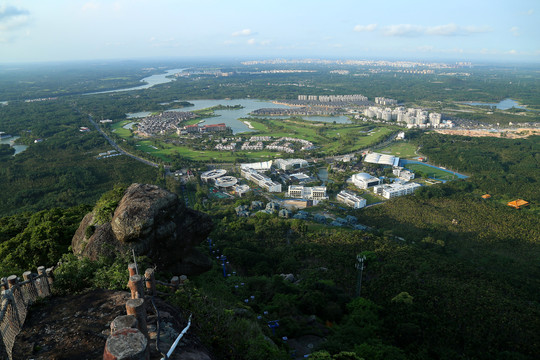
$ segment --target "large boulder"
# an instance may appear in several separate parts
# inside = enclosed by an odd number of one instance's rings
[[[179,274],[194,275],[208,270],[211,266],[211,260],[194,248],[205,240],[212,229],[212,222],[208,215],[185,207],[178,199],[177,195],[167,191],[155,185],[141,184],[132,184],[126,191],[115,211],[110,223],[94,226],[94,213],[87,214],[81,223],[72,241],[72,248],[75,254],[80,257],[86,257],[95,260],[102,256],[114,256],[134,249],[137,255],[145,255],[152,259],[160,268]],[[95,230],[89,232],[86,228],[95,226]]]

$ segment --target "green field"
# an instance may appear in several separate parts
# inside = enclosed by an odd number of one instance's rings
[[[425,174],[429,177],[431,177],[442,180],[454,180],[459,178],[455,175],[446,171],[430,167],[425,165],[419,164],[406,164],[406,168],[411,170],[415,172],[419,171]]]
[[[402,158],[406,158],[410,159],[418,156],[417,152],[416,154],[417,145],[406,141],[398,141],[391,144],[383,148],[376,150],[379,152],[385,154],[389,154],[398,156]]]
[[[112,132],[119,136],[123,138],[129,138],[132,134],[130,130],[124,128],[122,127],[133,121],[128,120],[124,120],[124,121],[117,122],[112,124],[111,125]]]

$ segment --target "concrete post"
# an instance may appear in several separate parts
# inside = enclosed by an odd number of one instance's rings
[[[126,302],[126,309],[127,315],[132,315],[136,317],[138,325],[138,329],[148,338],[148,334],[146,318],[146,309],[144,299],[140,298],[136,299],[131,299]]]
[[[115,332],[109,336],[106,342],[103,356],[103,360],[149,360],[148,342],[147,338],[137,329],[125,328]]]
[[[131,299],[135,299],[139,298],[144,299],[144,289],[142,279],[143,278],[139,275],[132,275],[134,276],[130,276],[129,280],[128,285],[131,291]]]
[[[156,296],[156,284],[154,270],[155,269],[149,268],[145,270],[146,286],[146,287],[149,291],[152,296]]]
[[[42,276],[40,280],[41,283],[46,285],[43,287],[46,288],[48,293],[46,294],[48,295],[51,293],[48,280],[47,277],[46,270],[44,266],[39,266],[38,269],[37,267],[38,275]]]
[[[9,289],[13,288],[17,283],[17,277],[16,275],[12,275],[7,278],[7,281]]]
[[[136,264],[134,263],[130,263],[128,266],[129,275],[132,276],[137,274],[136,271],[137,273]]]

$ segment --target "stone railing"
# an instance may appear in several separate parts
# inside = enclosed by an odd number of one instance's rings
[[[38,299],[50,296],[53,283],[53,269],[40,266],[37,270],[37,274],[28,271],[22,274],[24,281],[20,282],[18,277],[15,274],[1,280],[0,286],[3,290],[1,294],[0,323],[0,333],[1,337],[0,348],[0,358],[12,360],[12,352],[16,336],[18,335],[22,328],[27,314],[28,307]]]

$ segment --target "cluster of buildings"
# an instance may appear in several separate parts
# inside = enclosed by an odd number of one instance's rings
[[[236,149],[237,142],[231,142],[231,143],[225,144],[217,144],[215,147],[216,150],[223,151],[232,151]]]
[[[225,123],[218,123],[220,124],[216,124],[206,125],[200,126],[199,124],[187,125],[182,128],[178,130],[178,134],[181,135],[197,133],[207,133],[227,131],[227,127]]]
[[[238,179],[233,176],[226,175],[227,171],[223,169],[213,169],[215,170],[210,170],[203,173],[200,175],[202,181],[208,183],[213,183],[217,188],[233,190],[237,195],[242,196],[250,190],[249,186],[244,184],[238,184]]]
[[[364,109],[363,115],[368,118],[375,118],[386,122],[390,122],[394,121],[400,123],[405,123],[408,128],[417,127],[421,128],[432,127],[451,127],[452,123],[450,122],[446,123],[442,121],[442,117],[440,113],[432,112],[431,113],[422,109],[399,107],[393,109],[391,108],[383,108],[376,106],[371,106]]]
[[[120,153],[116,151],[118,150],[108,150],[110,151],[100,153],[98,154],[97,159],[101,159],[113,157],[118,156],[123,154]]]
[[[268,136],[252,136],[249,140],[244,142],[241,147],[240,150],[259,151],[265,149],[275,151],[279,151],[287,153],[294,153],[298,147],[293,144],[295,143],[300,144],[300,151],[312,150],[314,146],[312,142],[306,140],[288,137],[283,137],[272,141],[272,137]],[[237,142],[243,140],[240,138],[224,138],[215,140],[218,144],[213,148],[222,151],[234,151],[237,146]],[[273,141],[270,144],[266,145],[263,142]],[[189,125],[193,127],[197,125]],[[213,126],[212,124],[207,126]],[[231,142],[227,141],[231,140]]]
[[[288,153],[293,153],[296,151],[292,147],[292,143],[296,142],[301,144],[301,148],[300,151],[304,151],[313,149],[313,143],[306,140],[288,137],[283,137],[279,139],[266,146],[266,149],[271,150],[278,151],[282,151]]]
[[[393,105],[397,105],[398,101],[394,99],[390,99],[382,97],[375,97],[375,103],[381,105],[389,106]]]
[[[275,182],[265,175],[260,173],[256,169],[249,167],[244,167],[244,165],[241,169],[241,175],[246,179],[255,183],[264,189],[269,192],[282,192],[282,187],[281,183]]]
[[[360,101],[362,102],[368,100],[366,96],[359,94],[354,94],[350,95],[319,95],[321,96],[313,95],[298,95],[298,100],[302,101],[335,102],[356,102]]]
[[[334,107],[322,106],[315,106],[311,107],[306,107],[284,108],[263,108],[252,111],[250,115],[257,116],[332,116],[337,115],[341,113],[341,109],[335,109]]]
[[[147,116],[139,121],[138,126],[138,132],[144,136],[150,136],[160,134],[164,134],[170,131],[181,131],[180,123],[187,120],[195,118],[197,116],[192,112],[169,111],[158,114]]]

